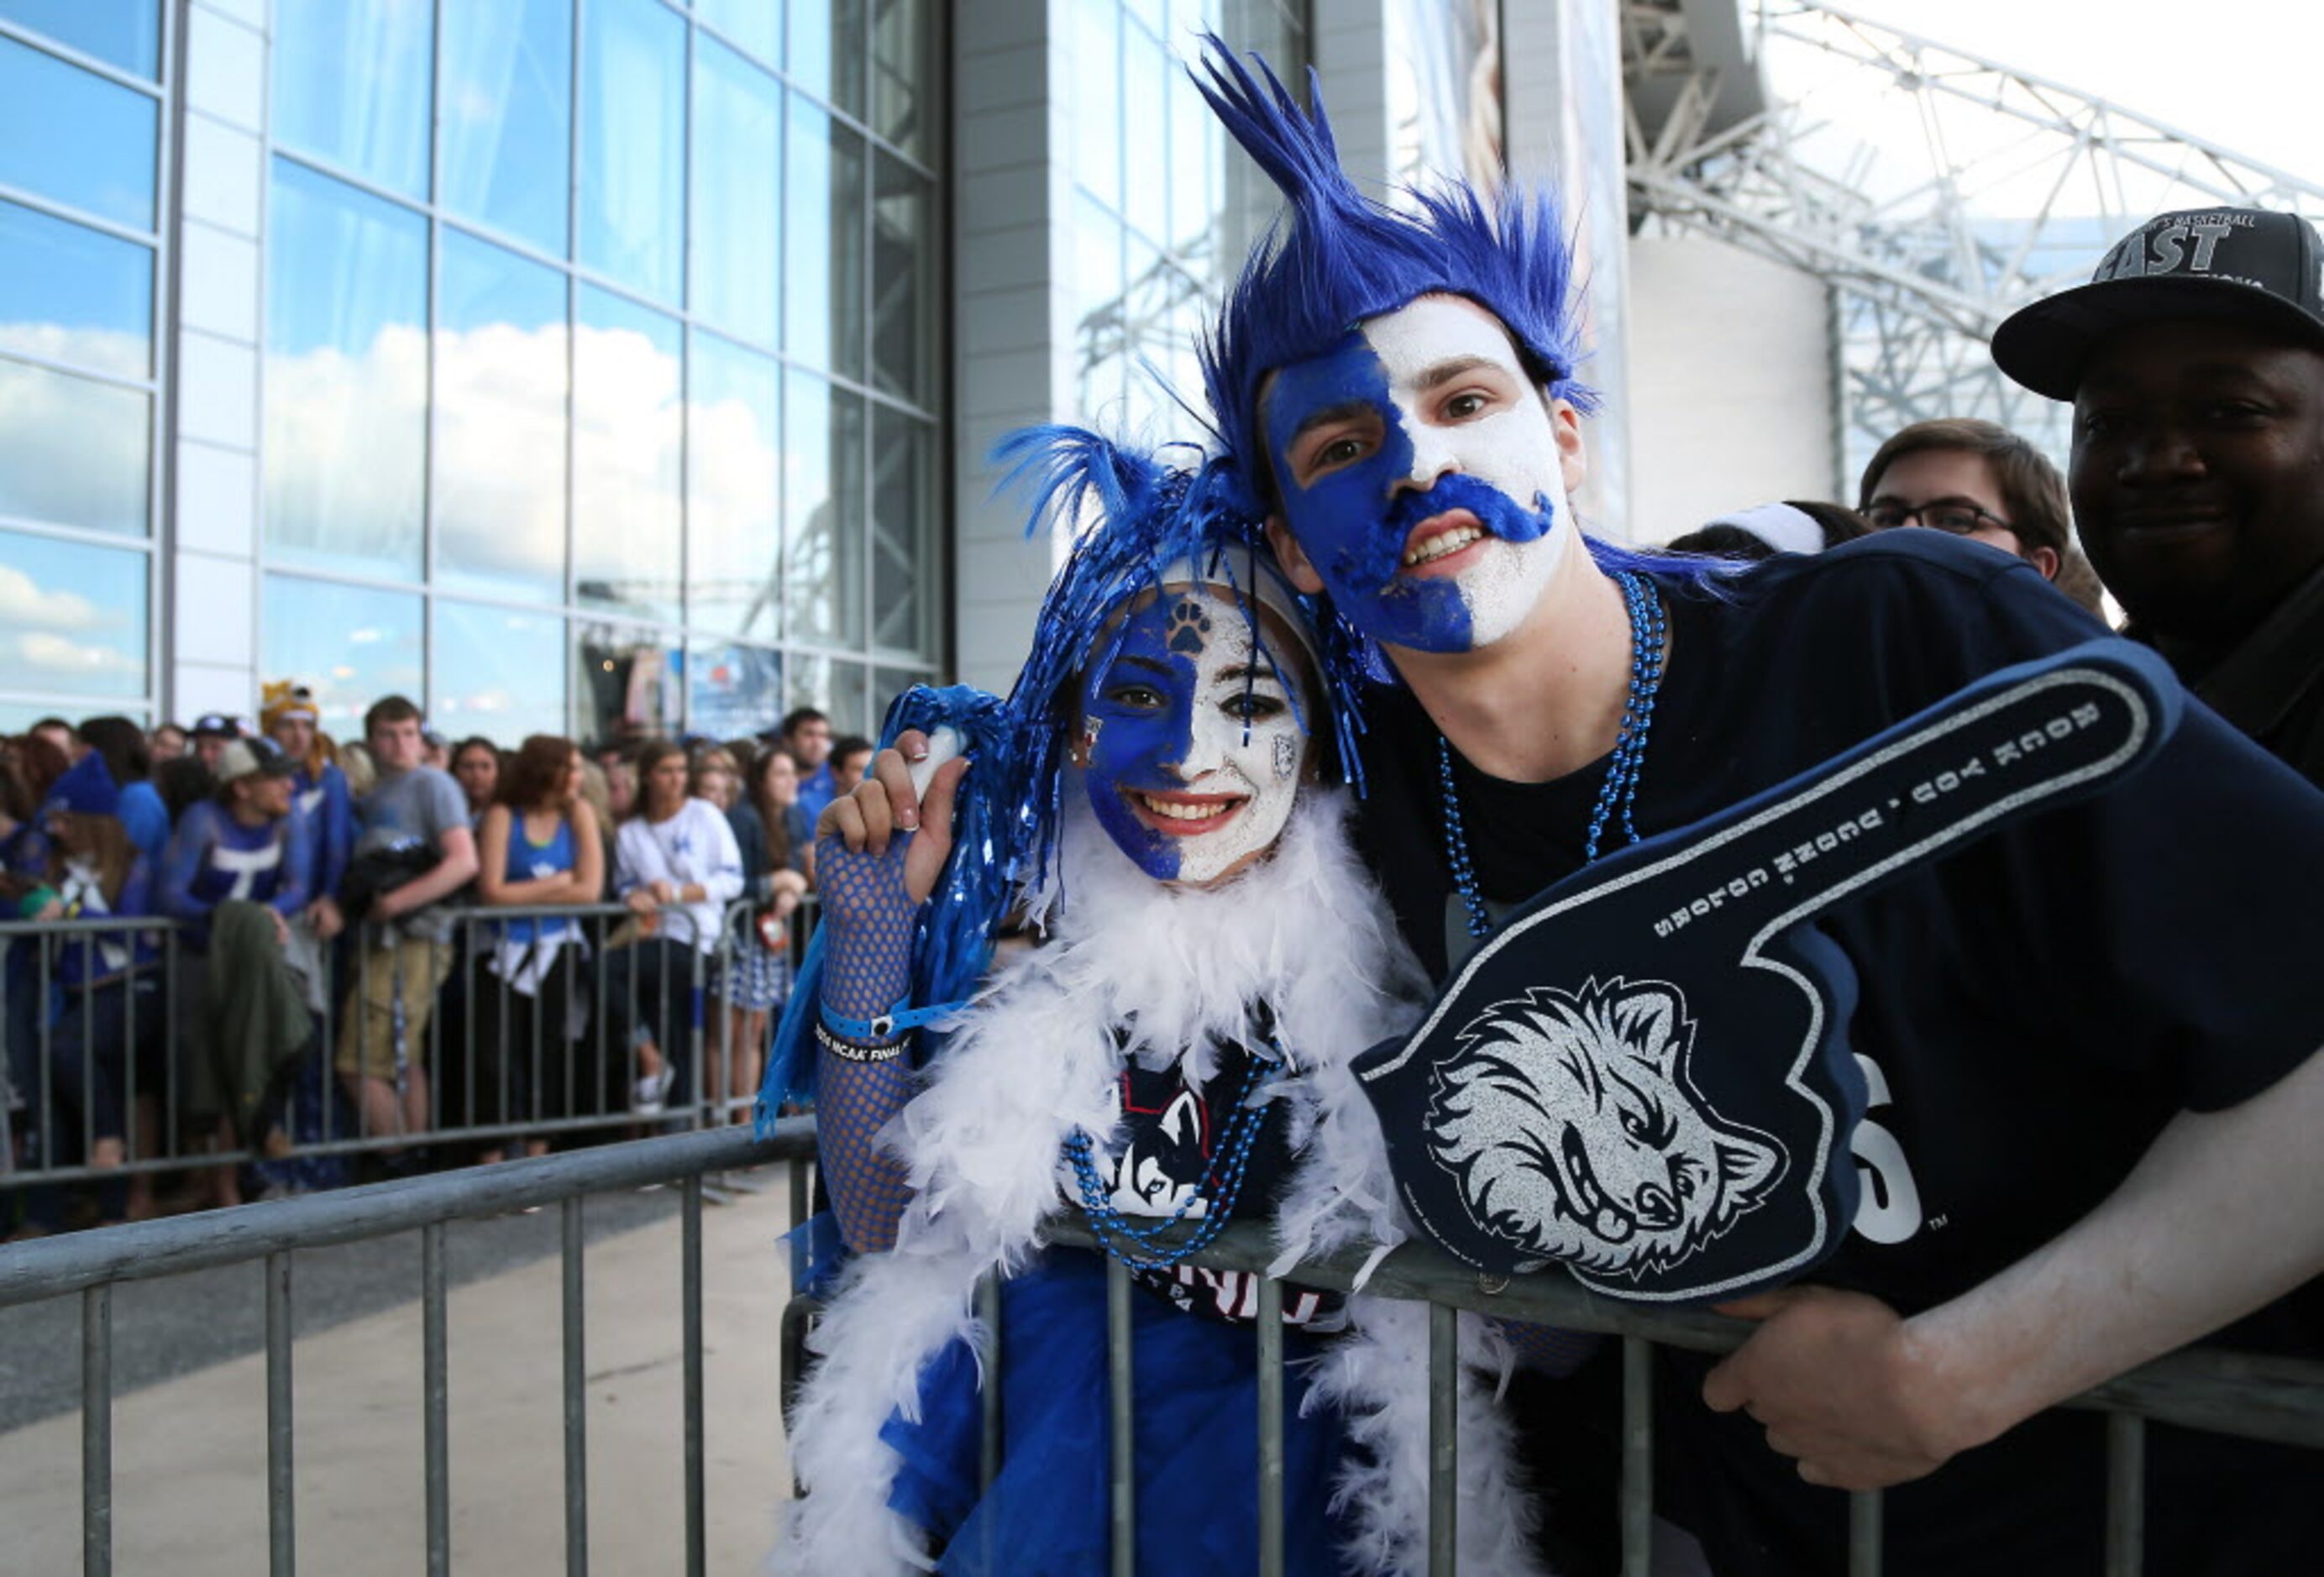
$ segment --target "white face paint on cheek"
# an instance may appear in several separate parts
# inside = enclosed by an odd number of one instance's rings
[[[1563,502],[1559,454],[1547,407],[1533,390],[1507,333],[1489,314],[1462,299],[1430,295],[1362,324],[1360,332],[1385,370],[1398,420],[1414,446],[1416,469],[1433,472],[1449,459],[1456,469],[1498,488],[1529,511],[1545,493],[1554,503]],[[1529,395],[1486,415],[1450,423],[1431,420],[1432,405],[1457,388],[1457,383],[1424,389],[1423,378],[1456,357],[1491,363],[1505,378]]]
[[[1272,847],[1285,826],[1296,798],[1305,742],[1280,678],[1246,677],[1252,649],[1248,616],[1240,605],[1207,594],[1213,632],[1198,661],[1191,747],[1184,770],[1187,793],[1245,796],[1241,807],[1219,830],[1181,840],[1178,881],[1196,886],[1215,881]],[[1268,715],[1246,721],[1241,715],[1247,696],[1263,711],[1270,700],[1281,704]]]
[[[1415,451],[1415,475],[1429,480],[1449,468],[1490,484],[1528,511],[1546,507],[1553,514],[1553,529],[1536,541],[1494,541],[1454,582],[1469,611],[1471,648],[1489,646],[1515,631],[1533,611],[1554,576],[1571,534],[1572,521],[1554,422],[1499,321],[1464,299],[1426,296],[1363,325],[1361,334],[1388,373],[1392,400]],[[1497,410],[1468,420],[1434,420],[1433,413],[1447,396],[1461,392],[1458,378],[1424,388],[1423,378],[1452,360],[1471,358],[1489,363],[1525,394]]]

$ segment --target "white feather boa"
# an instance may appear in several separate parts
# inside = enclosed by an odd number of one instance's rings
[[[819,1577],[931,1569],[919,1532],[886,1504],[899,1459],[879,1434],[891,1411],[917,1419],[920,1370],[952,1341],[980,1336],[972,1305],[976,1281],[989,1269],[1013,1270],[1038,1248],[1040,1224],[1067,1203],[1057,1157],[1076,1129],[1110,1144],[1119,1117],[1117,1025],[1130,1030],[1130,1054],[1151,1066],[1183,1062],[1190,1084],[1214,1074],[1213,1038],[1263,1045],[1250,1010],[1267,1002],[1290,1069],[1269,1092],[1287,1102],[1290,1142],[1301,1158],[1279,1206],[1281,1265],[1361,1239],[1390,1246],[1406,1236],[1375,1118],[1347,1066],[1351,1057],[1409,1023],[1420,977],[1347,844],[1345,794],[1311,790],[1268,861],[1212,890],[1169,889],[1139,872],[1084,811],[1069,815],[1061,837],[1063,894],[1050,943],[1009,964],[971,1005],[928,1082],[881,1137],[906,1164],[914,1191],[892,1252],[861,1256],[848,1268],[811,1343],[820,1357],[788,1421],[792,1466],[802,1488],[769,1570]],[[1424,1309],[1360,1296],[1349,1299],[1349,1327],[1319,1363],[1306,1405],[1335,1406],[1359,1446],[1339,1470],[1334,1503],[1350,1513],[1351,1569],[1375,1574],[1420,1571],[1425,1562],[1427,1395]],[[1460,1435],[1462,1570],[1520,1575],[1536,1570],[1525,1548],[1531,1508],[1517,1488],[1508,1431],[1477,1366],[1507,1371],[1508,1350],[1486,1323],[1463,1315]]]

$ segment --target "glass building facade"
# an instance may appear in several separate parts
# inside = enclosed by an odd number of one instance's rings
[[[891,691],[939,672],[945,657],[944,546],[932,477],[942,424],[941,128],[931,0],[274,0],[265,46],[254,669],[312,684],[335,730],[386,691],[412,694],[447,734],[754,731],[792,703],[821,704],[844,729],[868,726]],[[40,711],[158,713],[155,420],[161,400],[169,28],[186,8],[149,0],[0,0],[0,628],[7,631],[0,725]]]
[[[0,0],[0,727],[19,726],[44,711],[149,713],[156,700],[156,440],[165,360],[157,309],[167,263],[163,220],[170,53],[161,5],[88,0]]]
[[[1211,31],[1297,82],[1311,59],[1324,75],[1342,142],[1387,175],[1491,163],[1502,122],[1493,44],[1516,10],[1505,0],[1314,7],[1300,0],[0,0],[0,731],[40,715],[253,713],[264,680],[304,681],[341,734],[380,694],[410,693],[447,735],[740,733],[815,703],[844,730],[870,730],[895,692],[924,678],[1007,687],[1021,659],[1050,562],[1012,500],[995,500],[989,447],[1011,425],[1065,420],[1148,442],[1194,436],[1202,398],[1194,347],[1221,293],[1278,209],[1276,189],[1222,133],[1184,70]]]

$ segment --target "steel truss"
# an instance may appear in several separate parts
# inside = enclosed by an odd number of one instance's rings
[[[1704,0],[1622,0],[1631,226],[1636,235],[1708,235],[1822,277],[1832,290],[1845,475],[1853,477],[1882,438],[1905,423],[1937,416],[1979,415],[2014,428],[2065,458],[2066,409],[2011,384],[1992,365],[1985,346],[1996,324],[2020,305],[2084,279],[2107,244],[2153,213],[2214,203],[2268,207],[2324,218],[2324,187],[2058,82],[1810,0],[1744,0],[1744,29],[1717,39],[1689,25],[1712,20]],[[1739,96],[1732,73],[1757,78]]]

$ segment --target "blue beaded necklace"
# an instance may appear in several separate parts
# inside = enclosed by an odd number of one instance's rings
[[[1661,598],[1650,582],[1636,572],[1618,569],[1612,576],[1622,590],[1632,634],[1633,650],[1627,700],[1618,733],[1591,818],[1583,852],[1584,865],[1596,861],[1606,825],[1617,814],[1627,843],[1639,841],[1632,816],[1663,671],[1665,624]],[[1467,842],[1449,742],[1439,733],[1438,763],[1451,870],[1466,912],[1471,936],[1480,941],[1489,936],[1493,927],[1476,878]]]
[[[1238,1201],[1249,1159],[1267,1118],[1267,1107],[1251,1102],[1270,1064],[1254,1054],[1212,1161],[1194,1190],[1171,1215],[1149,1225],[1135,1224],[1114,1207],[1096,1164],[1089,1134],[1078,1130],[1065,1140],[1064,1149],[1074,1170],[1085,1214],[1107,1251],[1133,1269],[1168,1269],[1207,1246],[1227,1225]],[[1164,1235],[1182,1223],[1198,1200],[1206,1202],[1205,1216],[1185,1242],[1172,1250],[1157,1247]],[[1268,1043],[1280,1056],[1270,1031]]]

